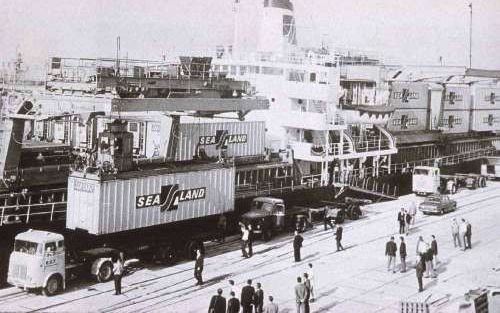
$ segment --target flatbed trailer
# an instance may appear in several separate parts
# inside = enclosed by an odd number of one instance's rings
[[[412,180],[413,186],[413,191],[418,194],[445,193],[449,193],[453,194],[457,192],[459,187],[473,189],[486,187],[487,177],[484,175],[472,173],[458,173],[446,175],[441,174],[439,167],[420,166],[414,167]]]

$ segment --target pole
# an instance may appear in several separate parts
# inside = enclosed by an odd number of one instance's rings
[[[473,17],[472,3],[469,3],[470,13],[470,17],[469,34],[469,68],[472,68],[472,15]]]

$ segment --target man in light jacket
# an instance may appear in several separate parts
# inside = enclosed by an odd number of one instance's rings
[[[451,230],[455,248],[457,247],[457,241],[460,249],[462,246],[461,241],[459,233],[459,225],[456,219],[457,218],[453,218],[451,225]]]
[[[463,250],[465,251],[467,248],[467,240],[466,236],[467,230],[467,225],[465,219],[462,218],[459,227],[459,233],[460,239],[463,243]]]
[[[306,287],[302,282],[302,281],[301,277],[297,277],[297,284],[295,287],[295,293],[296,303],[297,313],[305,313],[305,302],[307,295],[307,291]]]
[[[274,299],[273,296],[269,296],[268,299],[269,299],[269,303],[264,307],[264,313],[279,313],[279,309],[278,305],[273,302]]]

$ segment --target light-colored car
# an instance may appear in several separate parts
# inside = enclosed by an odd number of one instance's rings
[[[456,210],[457,204],[455,200],[450,199],[448,195],[432,194],[425,199],[419,206],[419,210],[426,214],[442,214]]]

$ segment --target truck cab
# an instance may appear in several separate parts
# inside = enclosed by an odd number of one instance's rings
[[[436,167],[422,166],[416,166],[413,170],[412,183],[412,187],[413,191],[417,194],[426,194],[439,193],[441,184],[440,169]]]
[[[291,208],[287,208],[283,199],[268,197],[258,197],[253,199],[250,211],[242,215],[242,222],[247,225],[252,225],[253,233],[260,236],[265,240],[271,239],[274,233],[285,230],[287,228],[293,228],[303,232],[309,225],[308,220],[309,214],[308,209],[304,207],[295,206]]]
[[[41,288],[46,295],[52,295],[65,288],[65,258],[64,237],[59,234],[44,231],[30,230],[19,234],[15,238],[14,249],[10,256],[8,275],[8,283],[25,289],[36,289]]]

